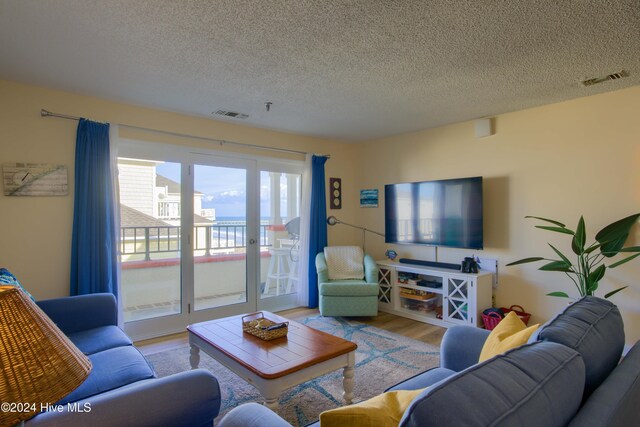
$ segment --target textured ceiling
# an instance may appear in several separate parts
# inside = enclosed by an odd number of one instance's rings
[[[249,114],[249,119],[217,119],[259,127],[351,141],[376,138],[458,122],[628,87],[640,84],[640,0],[617,1],[575,0],[504,1],[458,0],[445,1],[319,0],[235,1],[180,0],[0,0],[0,77],[95,96],[206,117],[219,108]],[[586,88],[579,83],[585,79],[605,75],[625,69],[630,77]],[[273,103],[270,113],[264,110],[266,100]]]

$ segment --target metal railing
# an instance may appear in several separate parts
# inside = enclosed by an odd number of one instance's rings
[[[164,253],[177,252],[181,251],[181,226],[151,226],[149,227],[121,227],[121,245],[120,250],[122,255],[144,255],[144,260],[151,260],[151,255]],[[247,239],[246,230],[246,225],[233,225],[211,225],[194,227],[194,251],[204,251],[204,255],[211,255],[216,250],[245,248]],[[268,225],[260,225],[259,230],[260,247],[267,247],[272,245],[268,238],[267,229]]]

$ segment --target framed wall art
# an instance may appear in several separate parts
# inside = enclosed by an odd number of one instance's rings
[[[329,190],[330,194],[330,209],[341,209],[342,191],[341,178],[330,178],[330,186]]]
[[[365,208],[378,208],[378,189],[364,189],[360,191],[360,207]]]
[[[4,189],[4,196],[66,196],[68,193],[68,171],[66,166],[60,165],[29,163],[6,163],[2,165]]]

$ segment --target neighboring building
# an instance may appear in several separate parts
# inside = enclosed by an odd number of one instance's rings
[[[120,203],[154,218],[162,219],[170,225],[179,225],[179,220],[181,216],[180,207],[181,190],[179,183],[157,173],[156,166],[164,162],[119,158],[118,163],[118,178],[120,186]],[[202,199],[204,194],[196,190],[194,194],[194,225],[211,225],[215,219],[215,209],[202,209]]]
[[[158,210],[156,192],[154,191],[156,178],[156,166],[159,162],[130,159],[121,159],[118,160],[118,172],[120,203],[155,218],[158,218]]]

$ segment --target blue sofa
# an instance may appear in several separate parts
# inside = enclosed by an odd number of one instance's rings
[[[111,294],[93,294],[40,301],[36,303],[90,360],[93,366],[88,378],[76,389],[59,402],[65,409],[61,412],[42,412],[24,423],[29,426],[120,426],[211,426],[219,411],[221,400],[218,382],[209,371],[202,369],[188,371],[158,379],[153,369],[142,355],[133,345],[131,340],[117,325],[117,307],[115,297]],[[84,412],[73,412],[73,408],[89,408]]]
[[[489,331],[465,326],[450,327],[443,338],[441,350],[441,366],[413,377],[388,390],[413,390],[428,387],[413,400],[400,423],[401,427],[448,426],[544,426],[599,427],[640,425],[640,342],[620,361],[624,343],[623,323],[618,309],[608,301],[593,297],[585,297],[568,307],[540,328],[527,344],[481,363],[476,363]],[[289,426],[287,422],[263,406],[256,404],[246,404],[232,410],[223,419],[219,427]]]

